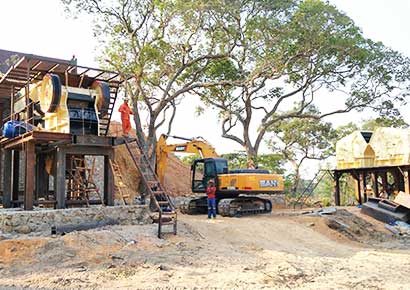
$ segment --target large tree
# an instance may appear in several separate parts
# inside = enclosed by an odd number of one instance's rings
[[[275,126],[272,130],[275,134],[274,138],[269,140],[268,143],[273,152],[282,154],[283,158],[291,165],[292,171],[292,185],[290,190],[293,195],[298,191],[301,179],[300,174],[302,166],[307,160],[322,161],[334,154],[334,150],[333,141],[335,137],[335,132],[332,127],[332,124],[312,119],[305,119],[295,118],[293,119],[284,121],[284,120],[277,122]]]
[[[212,61],[222,59],[229,55],[235,44],[232,40],[227,38],[220,19],[213,17],[213,11],[206,1],[164,0],[116,0],[108,1],[86,0],[62,0],[68,10],[77,14],[82,13],[92,16],[95,22],[94,30],[100,45],[98,50],[102,63],[111,68],[120,72],[124,79],[134,77],[125,85],[126,92],[132,99],[138,142],[143,145],[144,149],[151,157],[155,156],[156,132],[162,125],[166,125],[168,120],[168,132],[174,116],[178,100],[184,95],[196,88],[202,88],[214,85],[212,80],[205,80],[201,77]],[[141,119],[141,110],[145,110],[148,116],[147,120]]]
[[[319,119],[332,115],[368,109],[377,111],[382,116],[399,115],[395,104],[404,100],[408,93],[407,82],[409,78],[409,59],[377,42],[365,38],[360,30],[349,17],[324,1],[316,0],[249,0],[221,1],[215,17],[223,19],[225,30],[237,45],[228,58],[213,62],[206,70],[206,80],[219,80],[222,85],[209,88],[198,88],[194,91],[200,95],[204,103],[217,109],[220,113],[222,129],[222,136],[238,143],[246,150],[249,159],[255,159],[267,131],[283,121],[294,118],[310,118]],[[342,103],[337,108],[312,114],[309,109],[313,103],[320,106],[320,102],[339,103],[342,97]]]

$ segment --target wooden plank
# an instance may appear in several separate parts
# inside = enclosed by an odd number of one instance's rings
[[[19,136],[12,139],[6,139],[1,142],[0,143],[1,148],[9,149],[20,148],[22,144],[33,140],[37,143],[44,143],[51,142],[55,141],[71,143],[72,139],[72,135],[71,134],[51,132],[39,131],[31,131]]]
[[[66,208],[66,182],[65,178],[66,166],[66,155],[63,149],[61,148],[57,148],[55,155],[55,163],[56,173],[54,177],[54,189],[57,202],[57,209],[62,209]]]
[[[4,153],[5,158],[4,159],[3,183],[3,206],[6,208],[10,208],[11,206],[12,192],[12,170],[11,172],[12,166],[12,151],[10,150],[5,150]]]
[[[68,146],[64,148],[66,154],[79,155],[91,155],[95,156],[97,155],[104,156],[108,156],[113,154],[113,147],[111,146],[95,146],[75,145],[71,145],[73,146]]]
[[[73,137],[75,145],[76,144],[83,145],[88,145],[88,146],[92,145],[97,146],[113,146],[114,144],[114,139],[113,137],[99,136],[93,136],[77,135]]]
[[[410,194],[406,193],[405,193],[401,191],[396,197],[394,200],[394,202],[399,204],[409,209],[410,209]]]
[[[24,202],[24,209],[27,210],[32,210],[33,208],[34,193],[35,171],[35,159],[36,161],[35,152],[35,145],[33,141],[27,143],[25,153],[26,153],[25,168],[25,179]]]

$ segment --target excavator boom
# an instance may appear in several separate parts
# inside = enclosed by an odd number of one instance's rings
[[[203,158],[215,157],[219,157],[214,148],[208,143],[204,140],[197,139],[193,138],[191,139],[180,137],[174,136],[170,136],[162,134],[159,139],[157,143],[156,157],[157,159],[156,166],[157,164],[157,174],[159,178],[162,183],[164,182],[167,163],[168,155],[169,152],[178,153],[191,153],[200,155]],[[188,141],[183,143],[177,144],[167,144],[166,141],[168,137],[172,137]]]

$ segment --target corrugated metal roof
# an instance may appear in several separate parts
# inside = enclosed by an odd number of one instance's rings
[[[36,55],[25,53],[12,51],[0,49],[0,72],[4,74],[10,69],[10,67],[20,59],[25,56],[44,58],[44,57]],[[60,62],[64,62],[69,63],[71,62],[68,60],[59,59],[55,58],[48,58],[48,59]],[[14,58],[15,56],[14,63],[9,63],[7,62],[11,60],[10,58]]]
[[[66,60],[61,60],[52,58],[26,54],[3,75],[0,79],[0,100],[10,98],[12,88],[14,87],[14,92],[16,92],[25,86],[27,82],[31,83],[37,81],[42,80],[44,76],[49,73],[58,74],[63,84],[76,87],[89,87],[94,80],[97,80],[107,82],[114,86],[118,87],[122,80],[119,73],[100,69],[80,66],[76,64],[71,64],[71,62]]]

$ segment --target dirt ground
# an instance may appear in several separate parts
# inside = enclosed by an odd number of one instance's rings
[[[336,214],[322,217],[296,214],[292,211],[277,211],[270,215],[236,218],[219,218],[210,222],[203,216],[179,215],[179,230],[177,236],[170,234],[161,240],[156,237],[156,225],[128,226],[115,226],[83,232],[74,232],[61,237],[39,237],[6,239],[0,242],[0,288],[82,288],[95,289],[99,288],[160,289],[261,289],[284,288],[325,289],[410,289],[410,263],[409,240],[392,237],[384,228],[382,224],[361,215],[356,209],[348,210],[338,209]]]

